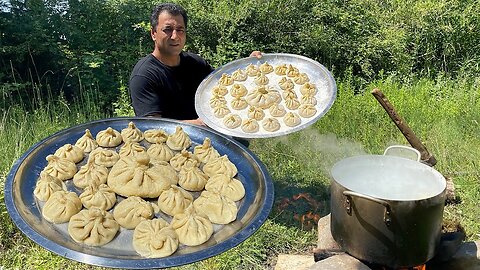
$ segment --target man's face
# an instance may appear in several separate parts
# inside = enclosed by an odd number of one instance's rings
[[[183,48],[185,44],[186,38],[186,30],[183,18],[181,15],[174,16],[167,12],[163,11],[163,12],[159,14],[158,20],[158,24],[155,33],[153,30],[151,33],[152,38],[155,43],[155,47],[162,55],[167,56],[174,56],[179,55]]]

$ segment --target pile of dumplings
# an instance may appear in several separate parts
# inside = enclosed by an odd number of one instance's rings
[[[228,224],[237,218],[238,204],[245,195],[244,185],[236,177],[238,172],[236,167],[226,155],[222,155],[213,147],[209,138],[204,138],[203,144],[195,146],[186,132],[179,125],[173,134],[167,134],[163,129],[152,129],[142,132],[131,121],[126,128],[118,131],[110,127],[97,133],[95,138],[88,129],[74,144],[63,145],[52,154],[46,157],[47,164],[40,174],[34,190],[34,196],[43,203],[42,216],[48,221],[55,224],[68,223],[68,234],[76,242],[90,246],[101,246],[107,244],[121,233],[120,229],[133,230],[132,248],[142,257],[155,258],[170,256],[177,250],[179,245],[194,246],[207,242],[214,233],[214,224]],[[67,190],[66,181],[72,181],[77,192]]]
[[[274,66],[266,62],[259,65],[250,64],[244,69],[237,69],[231,74],[223,73],[217,83],[211,90],[209,104],[214,116],[220,120],[227,129],[239,129],[246,133],[254,133],[258,132],[269,133],[298,126],[306,119],[311,118],[317,114],[317,101],[316,97],[317,91],[316,85],[310,82],[310,77],[293,65],[284,63]]]

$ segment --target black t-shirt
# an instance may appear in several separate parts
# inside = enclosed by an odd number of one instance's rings
[[[136,64],[130,77],[129,86],[132,103],[136,116],[145,116],[159,114],[163,117],[180,120],[194,119],[198,118],[195,108],[195,94],[199,85],[214,69],[202,58],[196,54],[185,52],[180,53],[180,65],[172,67],[163,64],[151,54],[144,57]]]

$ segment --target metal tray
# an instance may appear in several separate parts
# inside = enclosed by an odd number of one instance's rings
[[[172,267],[196,262],[219,254],[239,244],[252,235],[265,221],[272,207],[274,190],[272,182],[265,167],[257,157],[241,144],[210,129],[168,119],[142,118],[112,118],[87,123],[72,127],[54,134],[34,145],[15,162],[7,177],[5,188],[5,201],[8,213],[16,225],[22,232],[39,245],[61,256],[84,263],[105,267],[139,269]],[[170,134],[174,133],[176,127],[180,125],[192,140],[194,145],[202,144],[205,137],[210,137],[213,146],[221,155],[226,154],[229,158],[238,168],[238,174],[236,178],[242,182],[246,191],[245,197],[240,201],[237,219],[228,225],[217,227],[212,237],[204,244],[194,247],[183,246],[172,255],[168,257],[151,259],[142,257],[135,252],[129,238],[133,231],[123,229],[112,242],[100,247],[92,247],[76,243],[68,236],[67,223],[58,225],[47,222],[41,215],[41,204],[33,194],[37,179],[41,171],[47,164],[45,157],[49,154],[53,154],[55,150],[67,143],[75,143],[84,133],[88,127],[94,136],[100,131],[110,127],[120,131],[128,126],[129,121],[133,121],[140,130],[155,129],[161,128]]]
[[[197,90],[195,100],[195,107],[198,115],[204,121],[206,125],[221,133],[235,137],[244,138],[263,138],[281,136],[301,130],[313,124],[325,114],[333,104],[336,97],[337,90],[335,80],[329,71],[321,64],[309,58],[299,55],[279,53],[274,53],[270,54],[265,54],[259,59],[255,57],[249,57],[233,61],[215,70],[206,78],[202,81]],[[302,123],[295,127],[289,127],[283,124],[279,130],[275,132],[269,132],[262,129],[255,133],[247,133],[242,131],[240,127],[233,129],[229,129],[222,123],[222,119],[215,117],[209,103],[209,101],[212,96],[211,89],[217,85],[220,78],[225,73],[230,75],[238,69],[244,69],[251,64],[258,66],[266,62],[274,66],[281,64],[290,64],[298,68],[302,73],[306,73],[310,79],[310,82],[315,84],[318,90],[315,96],[318,102],[316,106],[317,112],[313,117],[307,118],[302,118]],[[246,110],[241,111],[235,111],[244,119],[246,119]],[[250,78],[246,81],[247,87],[253,85],[252,79]],[[272,75],[269,80],[280,80]]]

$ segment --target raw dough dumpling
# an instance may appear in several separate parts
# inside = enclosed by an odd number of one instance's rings
[[[85,188],[90,185],[98,186],[107,182],[108,170],[106,166],[100,165],[95,164],[94,160],[89,159],[89,161],[79,169],[79,170],[73,177],[73,181],[74,185],[80,188]]]
[[[228,93],[228,90],[226,86],[222,85],[217,85],[212,88],[212,93],[213,95],[224,96]]]
[[[232,73],[232,78],[236,81],[245,81],[247,78],[247,74],[244,70],[240,69],[236,70]]]
[[[84,157],[84,150],[79,147],[69,144],[65,144],[65,145],[56,150],[54,154],[56,156],[70,160],[76,163],[80,162]]]
[[[283,118],[284,123],[288,126],[290,127],[294,127],[300,124],[301,123],[301,119],[298,114],[297,114],[293,112],[288,112]]]
[[[144,154],[146,153],[146,149],[137,142],[134,142],[133,140],[129,140],[120,148],[119,153],[120,157],[133,156],[135,156],[139,154]]]
[[[114,129],[110,127],[109,127],[105,130],[103,130],[99,132],[96,136],[96,140],[99,146],[106,147],[115,147],[121,144],[122,142],[122,138],[121,133]]]
[[[228,159],[227,155],[223,155],[223,156],[217,158],[209,161],[203,167],[203,171],[210,177],[217,174],[224,174],[233,177],[237,174],[237,169],[235,165]]]
[[[295,85],[294,84],[292,80],[285,77],[283,77],[279,82],[278,84],[281,89],[284,90],[293,90]]]
[[[242,123],[241,128],[244,132],[249,133],[254,133],[258,131],[259,129],[259,125],[257,121],[257,120],[249,118],[249,119],[244,120]]]
[[[263,110],[263,109],[252,106],[250,106],[248,110],[247,115],[248,117],[257,120],[262,120],[264,118],[265,114]]]
[[[166,142],[167,145],[173,150],[177,150],[177,151],[188,148],[191,144],[192,142],[190,138],[187,133],[184,132],[182,127],[177,125],[175,133],[169,136]]]
[[[128,127],[122,130],[121,132],[121,136],[124,142],[132,141],[133,142],[139,142],[143,140],[144,138],[144,136],[142,132],[137,128],[133,122],[129,122]]]
[[[107,179],[107,183],[115,193],[125,197],[132,196],[137,196],[145,198],[155,198],[159,196],[161,192],[169,188],[174,181],[165,166],[161,166],[156,163],[150,163],[147,155],[143,156],[131,157],[126,157],[119,160],[112,168]]]
[[[158,144],[153,144],[147,149],[147,153],[150,157],[151,161],[164,161],[169,162],[171,159],[175,154],[165,143],[156,143]]]
[[[297,95],[295,91],[292,89],[288,90],[284,90],[282,94],[284,99],[297,99]]]
[[[286,111],[283,105],[279,104],[273,104],[269,109],[269,113],[270,111],[271,116],[276,117],[281,117],[285,115],[286,113]]]
[[[214,108],[213,109],[214,116],[218,118],[222,118],[226,115],[230,113],[230,109],[225,105],[221,105]]]
[[[241,110],[245,109],[248,105],[247,101],[243,98],[239,97],[234,97],[231,101],[230,103],[231,107],[235,110]]]
[[[213,232],[213,226],[210,220],[205,214],[197,213],[192,205],[185,209],[186,212],[175,215],[172,220],[171,225],[177,234],[179,239],[179,242],[185,245],[190,246],[196,246],[204,243],[212,236]]]
[[[158,201],[158,205],[161,211],[171,216],[178,214],[183,213],[187,207],[191,205],[193,201],[193,196],[187,191],[182,188],[175,185],[172,185],[169,189],[165,191],[159,196]]]
[[[103,210],[109,210],[115,205],[116,201],[116,195],[113,191],[109,186],[105,184],[98,185],[100,186],[94,185],[90,185],[86,187],[79,197],[84,207],[88,209],[93,208],[97,208]]]
[[[245,99],[250,105],[258,107],[265,109],[269,107],[276,102],[278,97],[273,93],[275,92],[273,88],[269,86],[259,86],[253,91],[247,95]]]
[[[48,221],[52,223],[58,224],[68,222],[72,216],[78,213],[82,208],[82,204],[78,196],[75,192],[65,191],[63,190],[54,192],[46,202],[42,209],[42,216]]]
[[[286,64],[281,64],[277,66],[274,69],[275,74],[279,76],[285,76],[286,74],[287,68]]]
[[[92,135],[89,129],[85,129],[85,134],[76,141],[75,146],[80,147],[84,152],[88,153],[92,151],[99,146],[98,145],[98,144]]]
[[[47,159],[48,163],[44,170],[42,170],[53,176],[61,180],[65,180],[69,179],[73,177],[77,171],[77,168],[74,162],[67,159],[58,157],[58,156],[53,155],[49,155],[45,158]]]
[[[234,129],[240,126],[242,122],[241,118],[239,115],[235,114],[230,114],[226,116],[225,117],[223,121],[223,122],[225,126],[231,129]]]
[[[235,220],[237,215],[238,209],[234,201],[231,199],[219,193],[205,190],[201,194],[193,203],[196,211],[207,215],[211,222],[217,224],[227,224]]]
[[[221,76],[221,78],[219,80],[219,84],[226,86],[232,85],[234,83],[234,79],[229,75],[225,73],[224,72]]]
[[[299,71],[298,68],[295,67],[291,65],[288,65],[287,67],[286,76],[288,77],[292,77],[292,78],[297,76],[299,75]]]
[[[243,97],[249,92],[243,84],[237,84],[237,83],[233,85],[230,90],[230,94],[231,96],[239,98],[239,97]]]
[[[53,176],[52,176],[46,172],[42,171],[34,189],[34,194],[36,198],[42,201],[47,201],[54,192],[59,191],[66,190],[66,187],[62,180],[59,179]]]
[[[159,218],[157,219],[142,221],[134,230],[132,243],[134,248],[137,253],[144,257],[151,258],[160,258],[169,256],[175,252],[178,248],[179,242],[177,234],[164,219]]]
[[[245,189],[242,183],[237,179],[227,176],[223,174],[219,174],[211,177],[208,181],[205,187],[206,191],[216,192],[221,194],[235,201],[239,201],[244,197],[245,193]]]
[[[146,201],[138,196],[130,196],[117,204],[113,210],[113,216],[118,223],[124,228],[129,229],[133,229],[141,222],[145,220],[149,220],[153,218],[155,214],[154,204]]]
[[[109,212],[96,208],[89,209],[84,209],[70,219],[68,226],[69,235],[77,242],[90,246],[101,246],[106,244],[113,240],[117,233],[120,227]]]
[[[258,85],[268,85],[269,81],[268,77],[263,74],[264,73],[261,73],[257,75],[254,79],[255,84]]]
[[[302,85],[307,82],[309,82],[309,78],[307,74],[305,73],[300,73],[295,77],[294,76],[293,80],[296,84],[301,85]]]
[[[195,166],[183,166],[179,172],[178,175],[178,184],[183,188],[186,190],[191,191],[199,191],[203,190],[207,182],[208,178],[208,176],[197,167]]]
[[[315,106],[317,103],[317,101],[315,97],[313,96],[306,95],[302,95],[301,99],[300,100],[301,104],[307,104]]]
[[[99,147],[92,151],[89,156],[89,160],[93,160],[95,164],[104,166],[108,168],[108,167],[112,167],[120,158],[120,156],[116,151]]]
[[[314,96],[316,94],[317,90],[315,84],[311,83],[306,83],[300,87],[300,90],[301,94],[308,96]]]
[[[211,145],[211,141],[207,136],[204,140],[202,145],[195,146],[194,148],[194,152],[193,152],[195,156],[200,162],[207,163],[209,160],[220,157],[220,155],[216,149]]]
[[[250,64],[246,67],[246,72],[248,76],[253,77],[258,75],[260,71],[259,69],[256,65]]]
[[[315,115],[317,111],[315,107],[315,106],[307,104],[302,104],[298,109],[298,114],[303,117],[306,118],[307,118],[311,117]]]
[[[297,109],[300,105],[300,101],[298,99],[294,98],[286,98],[285,101],[284,99],[285,105],[288,109],[293,110]]]
[[[152,160],[151,163],[159,169],[157,170],[161,170],[164,178],[167,179],[169,179],[172,185],[174,185],[178,184],[178,175],[176,170],[171,166],[169,162],[164,161],[160,161]]]
[[[194,154],[184,149],[179,153],[177,154],[170,160],[170,164],[176,171],[180,171],[183,166],[195,167],[200,165],[198,160],[197,159]]]
[[[272,72],[273,72],[274,69],[273,66],[268,63],[269,62],[265,62],[263,63],[259,66],[259,70],[264,74],[268,74]]]
[[[263,122],[262,120],[262,125],[265,130],[270,132],[274,132],[280,129],[280,124],[278,120],[274,118],[266,118]]]
[[[213,95],[210,99],[209,103],[211,108],[214,108],[220,106],[228,104],[224,96],[218,95]]]
[[[160,129],[149,129],[144,132],[144,137],[146,141],[153,144],[158,143],[163,143],[167,141],[168,135],[164,130]]]

